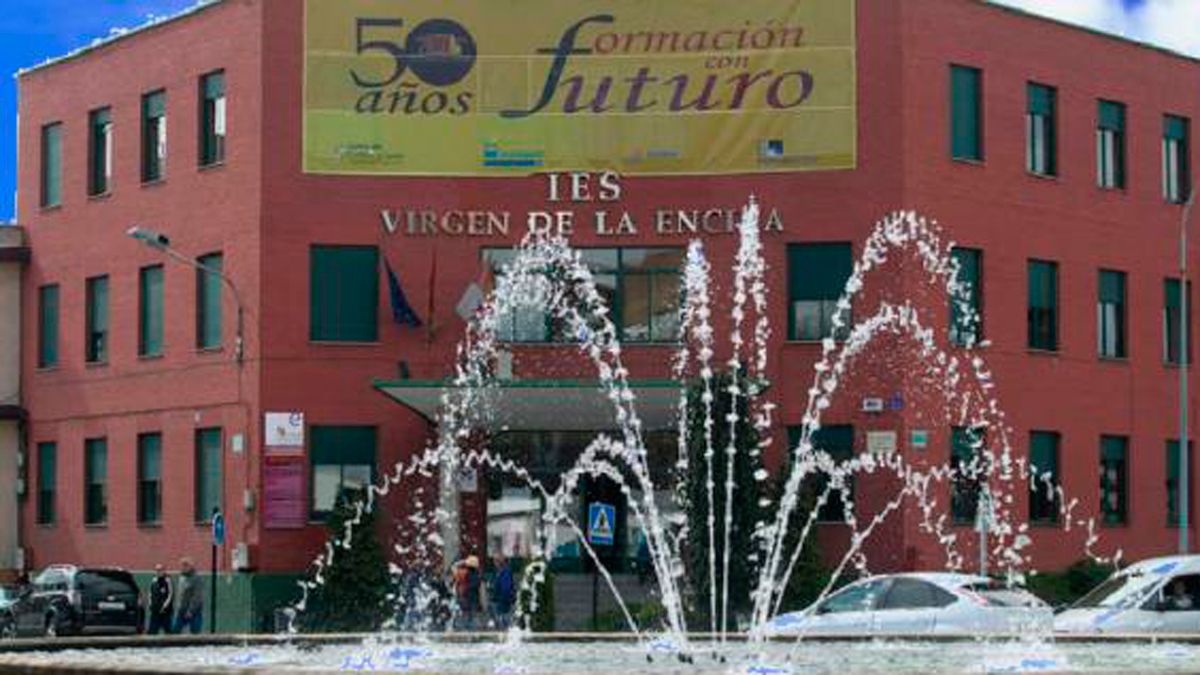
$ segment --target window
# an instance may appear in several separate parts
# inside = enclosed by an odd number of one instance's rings
[[[881,601],[890,581],[884,579],[880,579],[852,585],[830,596],[818,609],[818,614],[855,612],[870,611]]]
[[[58,365],[59,351],[59,285],[40,286],[38,312],[39,316],[38,331],[38,368],[50,368]]]
[[[38,524],[47,525],[55,523],[56,519],[57,447],[54,442],[46,442],[37,444],[38,460],[38,476],[37,509],[36,517]]]
[[[1112,270],[1099,270],[1097,318],[1098,353],[1101,358],[1123,358],[1127,357],[1126,344],[1126,273]]]
[[[948,606],[955,603],[957,599],[954,595],[930,583],[917,579],[905,577],[897,577],[893,581],[880,608],[882,610],[939,608]]]
[[[345,342],[374,342],[378,340],[379,264],[378,248],[371,246],[313,246],[310,250],[310,338],[314,341]]]
[[[162,354],[164,324],[163,287],[163,266],[158,265],[142,268],[139,273],[139,356],[158,356]]]
[[[1128,438],[1121,436],[1102,436],[1100,452],[1100,488],[1102,522],[1107,525],[1122,525],[1127,523],[1127,486]]]
[[[221,505],[222,477],[221,457],[223,445],[222,438],[222,430],[218,428],[196,430],[195,438],[195,511],[194,515],[196,522],[210,522],[214,511]]]
[[[215,253],[197,258],[200,268],[196,270],[196,324],[197,348],[202,350],[217,349],[221,347],[222,339],[222,306],[221,293],[222,289],[223,257],[221,253]]]
[[[85,497],[84,512],[86,525],[98,525],[107,523],[108,511],[108,498],[106,486],[107,478],[107,444],[106,439],[89,439],[85,441]]]
[[[103,363],[108,360],[109,300],[109,280],[107,276],[91,277],[86,282],[86,330],[85,355],[87,363]]]
[[[982,340],[982,292],[981,275],[982,265],[981,261],[982,251],[976,249],[955,247],[952,252],[953,258],[958,264],[958,282],[964,286],[964,294],[958,298],[950,298],[950,327],[949,332],[951,343],[962,346],[974,345]]]
[[[153,182],[163,179],[165,175],[167,152],[167,136],[166,95],[164,91],[158,91],[143,96],[142,103],[142,182]]]
[[[853,447],[854,437],[854,429],[852,425],[828,425],[817,429],[812,438],[814,450],[825,451],[837,465],[841,465],[853,458],[855,454]],[[818,507],[817,521],[829,523],[845,523],[846,506],[842,491],[836,488],[830,490],[825,503]],[[809,480],[808,487],[818,500],[829,483],[829,476],[820,471]],[[788,426],[789,448],[794,448],[799,444],[802,426]],[[854,477],[848,474],[845,478],[845,488],[848,496],[853,502],[854,488]]]
[[[1029,479],[1030,488],[1029,521],[1036,523],[1056,523],[1059,517],[1059,498],[1058,489],[1060,485],[1059,456],[1060,435],[1055,432],[1035,431],[1030,434]]]
[[[647,343],[671,343],[680,340],[679,312],[682,296],[683,248],[587,248],[578,250],[581,261],[591,272],[597,291],[609,309],[621,340],[628,342]],[[580,337],[572,333],[566,323],[539,305],[517,303],[498,317],[498,339],[505,342],[575,342]],[[502,275],[516,257],[512,249],[488,249],[482,254],[495,273]]]
[[[1180,320],[1181,306],[1180,284],[1178,279],[1165,279],[1164,285],[1163,336],[1164,341],[1163,348],[1165,362],[1169,364],[1179,364],[1181,355],[1180,351],[1181,343],[1181,324]],[[1191,326],[1190,319],[1192,311],[1192,304],[1190,290],[1192,282],[1188,282],[1187,288],[1188,292],[1186,314],[1189,327]],[[1187,339],[1187,361],[1192,362],[1190,330]]]
[[[111,108],[103,108],[91,112],[89,116],[89,175],[88,194],[93,196],[105,194],[109,191],[112,174],[112,157],[113,143],[111,113]]]
[[[1189,119],[1167,114],[1164,118],[1163,147],[1163,195],[1168,202],[1181,203],[1187,201],[1190,187],[1189,146]]]
[[[200,151],[199,162],[201,166],[207,166],[223,162],[225,158],[226,142],[226,107],[225,78],[223,70],[204,75],[200,81]]]
[[[1028,264],[1028,348],[1053,351],[1058,350],[1057,319],[1057,263],[1044,261],[1030,260]]]
[[[952,65],[950,75],[951,83],[951,145],[952,157],[956,159],[979,160],[984,159],[982,136],[983,119],[982,114],[982,74],[979,69],[962,66]]]
[[[138,485],[137,502],[138,522],[142,524],[155,524],[161,521],[162,437],[158,432],[138,435]]]
[[[1050,176],[1056,175],[1056,90],[1052,87],[1030,82],[1027,86],[1027,111],[1026,118],[1027,140],[1027,170],[1037,175]]]
[[[951,504],[952,517],[955,524],[975,524],[980,496],[983,488],[987,467],[983,465],[984,458],[980,450],[982,446],[982,432],[962,427],[954,427],[951,431],[951,459],[954,476],[952,485]]]
[[[842,328],[834,335],[833,321],[852,270],[852,256],[851,245],[847,243],[817,243],[813,244],[789,244],[787,248],[788,261],[789,327],[788,340],[819,340],[829,337],[844,339],[848,336],[852,321],[848,311],[842,317]]]
[[[1180,526],[1180,493],[1181,461],[1179,440],[1168,440],[1166,447],[1166,497],[1167,525],[1176,527]],[[1191,469],[1194,464],[1192,460],[1192,444],[1189,440],[1187,448],[1187,465],[1189,469],[1189,477],[1195,473]],[[1192,522],[1190,504],[1187,513],[1190,527]]]
[[[332,511],[338,496],[343,490],[357,490],[364,489],[373,482],[375,474],[377,433],[375,427],[353,426],[314,426],[311,430],[312,491],[311,500],[311,516],[315,519],[323,519]]]
[[[1096,137],[1097,141],[1097,183],[1099,187],[1109,189],[1123,189],[1125,185],[1125,107],[1122,103],[1100,100],[1098,104]]]
[[[61,205],[62,191],[62,142],[63,128],[61,123],[54,123],[42,127],[41,137],[41,205],[44,209]]]

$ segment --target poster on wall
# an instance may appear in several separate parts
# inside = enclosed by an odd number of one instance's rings
[[[346,174],[488,176],[605,169],[631,175],[781,172],[854,168],[856,160],[856,47],[855,0],[604,0],[584,3],[555,0],[305,0],[303,169],[310,173]]]
[[[305,497],[305,463],[301,461],[277,461],[267,463],[263,468],[263,511],[264,527],[270,529],[301,529],[307,524],[307,505]]]
[[[269,412],[264,414],[264,438],[267,455],[302,455],[305,447],[305,427],[304,414],[300,412]]]

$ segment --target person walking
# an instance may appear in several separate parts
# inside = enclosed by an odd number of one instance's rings
[[[149,596],[149,623],[147,634],[154,635],[160,632],[171,634],[172,630],[173,591],[171,580],[164,570],[163,564],[155,564],[155,575],[151,582]]]
[[[493,557],[494,573],[490,595],[493,618],[496,629],[503,631],[510,627],[512,613],[515,600],[516,592],[512,569],[508,559],[503,553],[498,553]]]
[[[179,604],[174,627],[174,633],[182,633],[186,627],[192,634],[199,634],[203,629],[203,593],[202,582],[198,577],[192,561],[186,557],[180,560],[181,573],[178,586],[179,592]]]

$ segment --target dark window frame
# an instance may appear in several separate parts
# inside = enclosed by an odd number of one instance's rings
[[[137,440],[137,513],[139,525],[155,525],[161,523],[162,517],[162,434],[158,432],[140,433]],[[158,455],[155,462],[147,462],[152,453]],[[154,475],[150,475],[150,467],[155,469]]]
[[[1054,177],[1058,176],[1057,155],[1057,88],[1052,86],[1035,82],[1027,82],[1026,132],[1026,170],[1031,174],[1042,177]]]
[[[84,452],[84,525],[89,526],[107,526],[109,516],[108,501],[108,449],[107,438],[86,438]],[[103,460],[98,463],[98,458]]]
[[[143,358],[163,356],[164,348],[165,320],[165,267],[160,264],[139,268],[139,290],[138,355]]]
[[[841,241],[825,242],[789,242],[786,248],[788,305],[787,340],[793,342],[818,342],[831,337],[839,342],[847,339],[853,324],[853,307],[845,310],[840,330],[834,330],[833,322],[838,313],[838,305],[844,293],[846,280],[852,276],[854,267],[854,243]],[[832,281],[824,276],[809,275],[802,269],[805,256],[821,257],[828,269],[821,271],[842,278],[838,281]],[[800,329],[799,322],[802,316],[816,316],[817,333]],[[800,311],[799,306],[807,303],[814,306],[815,313]]]
[[[1126,189],[1127,157],[1126,123],[1127,109],[1123,102],[1101,99],[1097,103],[1097,184],[1101,189],[1114,190],[1122,190]]]
[[[92,365],[106,364],[110,357],[111,311],[111,283],[108,275],[99,275],[86,279],[85,287],[85,362]]]
[[[61,287],[58,283],[42,285],[38,290],[38,369],[45,369],[58,367],[60,356]]]
[[[949,96],[950,100],[949,113],[950,155],[953,160],[972,162],[984,162],[986,156],[984,139],[985,134],[984,94],[985,86],[983,72],[980,68],[959,64],[950,64],[949,87]]]
[[[158,182],[166,179],[168,154],[169,150],[168,135],[167,93],[165,89],[158,89],[142,95],[141,116],[141,179],[144,184]]]
[[[40,153],[41,163],[39,175],[40,181],[40,196],[39,203],[41,208],[46,209],[62,206],[63,190],[63,152],[65,128],[61,121],[46,123],[41,127],[40,142]]]
[[[108,194],[111,190],[114,140],[113,138],[112,107],[102,107],[89,112],[88,137],[88,195],[93,197]]]
[[[1191,168],[1190,164],[1191,150],[1190,118],[1183,116],[1167,114],[1163,116],[1162,155],[1162,177],[1163,197],[1168,203],[1183,204],[1187,202],[1191,191]]]
[[[195,272],[195,348],[200,351],[219,351],[224,345],[223,336],[223,275],[225,271],[224,252],[216,251],[197,257],[196,262],[198,266]]]
[[[199,80],[199,128],[198,163],[201,168],[223,164],[226,159],[228,132],[228,123],[226,73],[222,68],[202,75]]]
[[[36,513],[35,517],[37,525],[52,525],[56,523],[57,517],[57,484],[58,480],[57,463],[57,442],[50,441],[37,443],[38,463],[37,467],[38,475]]]
[[[1060,290],[1059,277],[1059,264],[1055,261],[1028,259],[1027,264],[1027,348],[1034,350],[1056,352],[1060,350],[1059,331],[1059,294]],[[1049,288],[1042,288],[1043,294],[1036,293],[1038,282]],[[1048,306],[1040,306],[1044,302],[1049,302]]]
[[[224,480],[224,429],[220,427],[208,427],[194,430],[193,473],[194,521],[198,524],[206,524],[212,521],[214,507],[220,508],[223,502]],[[210,472],[209,462],[215,463],[215,471]],[[210,478],[215,480],[215,485],[209,485]],[[205,454],[209,452],[215,453],[211,456]]]
[[[1128,274],[1122,270],[1100,269],[1098,275],[1097,310],[1097,352],[1100,358],[1109,359],[1124,359],[1128,357],[1128,327],[1127,323],[1128,305]],[[1111,317],[1109,309],[1112,305]]]
[[[309,485],[309,520],[313,522],[324,522],[330,515],[340,493],[348,489],[346,482],[346,467],[370,466],[369,484],[374,484],[379,474],[379,430],[377,426],[363,425],[315,425],[310,428]],[[339,472],[339,488],[330,509],[317,508],[318,467],[338,466]],[[352,448],[342,447],[348,437],[362,436],[350,439],[369,447],[369,451],[357,446]]]
[[[1100,507],[1102,524],[1108,526],[1122,526],[1128,524],[1129,460],[1129,437],[1117,435],[1101,435],[1099,466],[1100,476]]]
[[[1029,523],[1050,525],[1059,523],[1061,519],[1060,508],[1061,501],[1058,491],[1062,484],[1062,437],[1059,432],[1044,430],[1031,430],[1029,436]],[[1049,449],[1053,454],[1047,463],[1051,466],[1043,466],[1034,458],[1039,449],[1039,440],[1050,444]],[[1045,474],[1050,474],[1048,479]]]
[[[970,305],[974,315],[964,315],[957,298],[951,297],[949,304],[949,339],[952,344],[959,346],[977,345],[984,340],[983,289],[983,250],[976,248],[955,246],[952,251],[952,255],[959,264],[959,281],[968,285],[966,302]],[[973,275],[973,278],[962,278],[965,269],[968,276]],[[965,260],[974,260],[968,264],[963,265]]]

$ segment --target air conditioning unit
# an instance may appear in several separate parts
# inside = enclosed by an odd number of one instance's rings
[[[882,413],[885,408],[885,404],[883,398],[872,397],[862,398],[861,411],[869,413]]]

